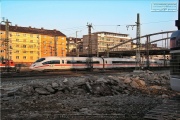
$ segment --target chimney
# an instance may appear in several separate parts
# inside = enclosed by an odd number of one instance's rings
[[[15,23],[15,29],[19,28],[18,27],[17,23],[16,25]]]
[[[42,30],[45,28],[41,27],[41,31]]]
[[[54,29],[54,33],[58,32],[56,31],[58,30]]]

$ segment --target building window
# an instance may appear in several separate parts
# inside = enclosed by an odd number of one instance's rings
[[[33,54],[33,51],[30,51],[31,54]]]
[[[30,40],[30,43],[33,43],[33,40]]]
[[[0,34],[4,34],[4,32],[0,32]]]
[[[26,45],[23,45],[23,48],[26,48]]]
[[[19,45],[16,45],[16,47],[19,47]]]
[[[33,60],[33,56],[30,56],[30,59]]]
[[[23,34],[24,37],[26,37],[26,34]]]
[[[23,53],[26,53],[26,51],[23,51]]]
[[[26,42],[26,39],[24,39],[23,42]]]
[[[33,34],[30,34],[30,37],[33,37]]]
[[[16,39],[16,42],[19,42],[19,39]]]
[[[33,48],[33,45],[30,45],[29,48]]]
[[[26,59],[26,56],[23,56],[23,59]]]
[[[19,59],[19,56],[16,56],[16,59]]]
[[[16,33],[16,36],[20,36],[19,33]]]

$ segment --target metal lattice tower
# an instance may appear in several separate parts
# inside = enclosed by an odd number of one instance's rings
[[[91,72],[93,70],[92,57],[92,47],[91,34],[91,30],[92,24],[88,24],[87,27],[88,25],[88,33],[89,37],[88,42],[88,58],[89,56],[88,61],[88,67],[90,70]]]
[[[9,63],[10,58],[9,55],[9,47],[10,49],[9,40],[9,24],[12,23],[8,21],[8,20],[7,18],[5,22],[4,19],[2,22],[6,23],[5,24],[5,30],[6,32],[5,36],[6,34],[4,41],[3,40],[5,47],[5,52],[6,50],[5,56],[5,60],[6,60],[8,64],[5,64],[6,69],[9,73],[9,66],[10,68]]]
[[[136,35],[137,39],[136,44],[137,47],[136,52],[136,69],[140,69],[140,65],[141,61],[140,52],[141,43],[140,38],[140,21],[139,12],[137,15],[137,19],[136,26],[137,24]]]

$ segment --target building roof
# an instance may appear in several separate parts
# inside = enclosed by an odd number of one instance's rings
[[[128,35],[126,36],[130,35],[128,34],[117,33],[111,32],[102,31],[98,32],[91,33],[93,34],[102,34],[100,33],[110,34],[123,35]]]
[[[80,38],[70,37],[65,38],[70,41],[71,41],[75,42],[73,43],[80,42],[84,39],[82,38]],[[77,40],[77,41],[76,42],[76,40]]]
[[[35,28],[30,27],[32,26],[27,27],[23,27],[15,25],[16,26],[9,26],[9,31],[16,32],[26,33],[39,34],[53,36],[61,36],[66,37],[66,35],[59,31],[55,29],[53,30],[49,30],[42,28],[41,29]],[[0,25],[0,30],[5,31],[5,25],[1,24]]]

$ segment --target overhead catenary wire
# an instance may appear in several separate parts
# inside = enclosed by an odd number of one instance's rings
[[[169,20],[165,21],[157,21],[144,23],[141,23],[141,25],[147,24],[160,23],[165,22],[169,22],[173,21],[174,22],[176,20]],[[110,27],[114,26],[118,26],[116,25],[93,25],[96,26],[100,26],[105,27],[110,26]],[[123,26],[130,25],[128,24],[119,24],[117,25]]]

